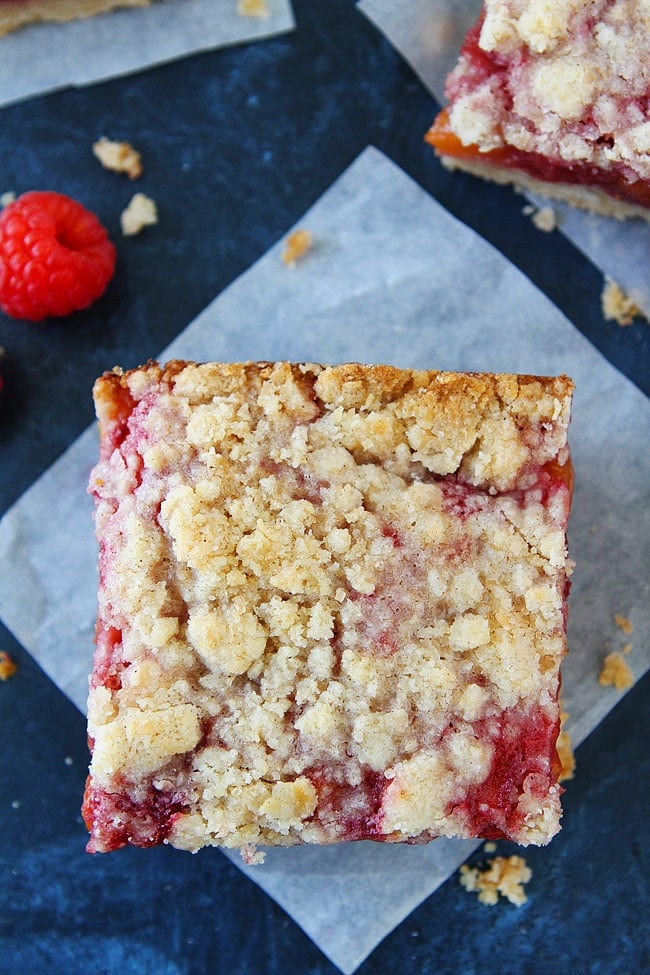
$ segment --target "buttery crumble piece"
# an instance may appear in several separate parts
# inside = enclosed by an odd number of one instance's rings
[[[0,207],[4,208],[5,207],[12,203],[17,199],[17,194],[13,191],[6,191],[0,195]]]
[[[615,321],[621,326],[628,326],[632,324],[635,318],[643,316],[641,309],[621,288],[614,280],[606,278],[601,295],[601,305],[603,317],[609,321]]]
[[[105,373],[94,386],[101,444],[90,487],[95,496],[100,578],[97,642],[87,715],[92,757],[84,807],[92,852],[165,842],[194,851],[206,845],[242,848],[252,857],[251,846],[360,840],[423,842],[440,835],[546,844],[560,827],[558,668],[564,655],[568,560],[566,534],[572,480],[567,438],[572,382],[564,377],[463,374],[352,364],[330,367],[309,363],[175,363]]]
[[[151,0],[1,0],[0,5],[0,36],[28,25],[40,22],[66,22],[78,19],[85,19],[118,8],[142,7],[150,4]]]
[[[546,233],[552,233],[558,226],[556,213],[552,208],[548,207],[539,208],[533,205],[528,205],[522,209],[525,216],[530,216],[532,222],[537,229]]]
[[[630,619],[622,615],[618,614],[614,614],[614,621],[617,626],[621,629],[624,634],[630,636],[633,632],[633,625]]]
[[[304,256],[313,246],[313,238],[310,232],[305,229],[297,229],[287,236],[285,244],[285,249],[282,254],[282,262],[289,267],[295,266],[296,262]]]
[[[110,140],[105,137],[101,138],[93,144],[92,149],[95,156],[104,168],[119,173],[125,173],[132,180],[139,178],[143,173],[141,154],[127,142]]]
[[[558,778],[559,783],[574,778],[576,763],[570,735],[565,726],[568,719],[568,713],[561,708],[560,713],[560,731],[557,742],[557,750],[561,765],[561,771]]]
[[[146,227],[158,224],[157,207],[155,201],[142,193],[135,193],[126,209],[122,213],[120,219],[123,236],[133,236],[138,234]]]
[[[8,653],[4,651],[0,651],[0,680],[5,682],[15,675],[17,669],[17,665]]]
[[[448,105],[439,114],[426,137],[446,166],[502,183],[508,183],[591,210],[618,217],[638,216],[650,220],[650,114],[648,108],[648,64],[650,60],[650,5],[644,0],[485,0],[478,21],[467,34],[457,64],[445,82]]]
[[[477,867],[471,868],[467,865],[462,865],[460,869],[460,883],[469,892],[476,892],[481,903],[492,906],[497,903],[500,895],[516,906],[521,906],[528,901],[523,887],[532,877],[532,871],[522,857],[514,855],[509,857],[496,857],[489,861],[487,867],[482,870]]]
[[[600,685],[604,687],[613,686],[616,690],[621,691],[626,690],[633,686],[634,682],[634,677],[629,666],[618,650],[610,653],[605,657],[601,671],[598,679]]]
[[[268,19],[270,16],[270,11],[268,5],[267,0],[237,0],[237,12],[240,16],[261,19]]]

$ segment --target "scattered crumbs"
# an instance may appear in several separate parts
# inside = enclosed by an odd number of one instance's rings
[[[17,197],[16,193],[12,191],[8,191],[0,194],[0,207],[3,208],[16,201]]]
[[[74,764],[74,760],[71,755],[70,757],[69,755],[65,757],[64,761],[65,765],[70,767]]]
[[[558,223],[557,216],[554,210],[550,207],[537,208],[536,206],[528,204],[522,210],[523,215],[531,217],[532,222],[538,230],[549,233],[557,229]]]
[[[21,804],[20,800],[14,799],[11,803],[11,808],[15,810],[17,810],[20,808]]]
[[[623,654],[627,655],[631,652],[632,648],[632,644],[628,642],[623,646],[622,650]]]
[[[598,680],[600,685],[604,687],[613,686],[616,690],[622,691],[627,689],[634,685],[634,677],[629,667],[620,652],[616,651],[610,653],[605,657],[601,671]]]
[[[557,739],[556,748],[561,765],[561,769],[558,779],[559,783],[567,780],[573,779],[576,765],[571,739],[569,734],[565,726],[568,719],[568,713],[561,708],[560,715],[560,731]]]
[[[3,651],[0,651],[0,680],[7,682],[6,681],[13,677],[17,670],[17,665],[7,652]]]
[[[147,226],[158,224],[157,208],[155,201],[141,193],[136,193],[131,200],[127,207],[122,213],[120,219],[123,236],[133,236],[138,234]]]
[[[466,863],[460,867],[460,883],[468,892],[476,892],[481,903],[488,905],[496,904],[500,895],[516,906],[522,906],[527,900],[523,885],[531,879],[532,871],[522,857],[514,855],[509,857],[496,857],[489,861],[487,867],[482,870],[477,867],[470,868]]]
[[[250,843],[242,845],[240,850],[240,854],[243,861],[246,865],[252,866],[264,864],[265,859],[265,855],[263,851],[259,851],[255,845]]]
[[[496,852],[497,848],[497,844],[493,841],[486,841],[484,844],[483,849],[485,853],[490,854]]]
[[[263,19],[268,19],[270,16],[270,11],[268,5],[267,0],[237,0],[237,14],[244,17]]]
[[[296,229],[287,238],[285,244],[285,249],[282,255],[282,260],[286,266],[291,267],[310,250],[313,244],[313,239],[311,234],[308,230],[302,229]]]
[[[625,635],[631,635],[633,631],[633,625],[629,618],[618,614],[614,614],[614,621],[617,626],[622,630]]]
[[[141,177],[143,170],[140,153],[127,142],[112,141],[102,136],[92,147],[94,154],[104,168],[120,173],[126,173],[132,180]]]
[[[601,295],[601,302],[602,314],[606,320],[617,322],[621,326],[631,325],[634,319],[639,316],[644,317],[642,311],[632,299],[624,293],[620,286],[610,278],[606,278]]]

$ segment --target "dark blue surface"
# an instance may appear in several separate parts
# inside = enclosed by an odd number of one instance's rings
[[[369,143],[376,145],[450,209],[508,255],[624,373],[650,393],[649,327],[640,323],[624,330],[603,321],[600,310],[601,274],[559,234],[541,235],[521,213],[522,200],[511,192],[443,171],[421,139],[437,108],[408,69],[348,0],[296,1],[297,31],[280,38],[195,57],[129,78],[78,91],[67,91],[0,110],[0,190],[56,189],[72,195],[98,213],[119,245],[118,271],[104,298],[90,310],[61,322],[30,326],[0,317],[0,343],[7,351],[5,396],[0,413],[0,514],[4,511],[92,420],[90,389],[95,376],[116,363],[130,367],[157,353],[221,290],[268,249]],[[133,973],[332,975],[336,970],[275,904],[214,849],[192,856],[166,848],[88,857],[79,810],[87,763],[84,720],[0,625],[0,647],[9,650],[21,665],[17,676],[0,687],[0,972],[127,975]],[[566,788],[564,830],[549,848],[525,853],[534,873],[526,906],[486,908],[461,889],[455,877],[411,915],[363,964],[360,974],[489,975],[516,973],[635,973],[650,969],[648,820],[648,678],[643,680],[578,751],[578,775]],[[102,170],[91,157],[90,144],[102,134],[128,139],[144,153],[145,175],[136,185]],[[152,196],[159,205],[161,227],[130,241],[119,236],[118,215],[136,188]]]

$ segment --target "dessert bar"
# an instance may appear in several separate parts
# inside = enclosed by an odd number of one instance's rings
[[[0,36],[32,23],[41,22],[63,22],[87,18],[117,8],[147,6],[152,0],[0,0]]]
[[[621,217],[638,216],[650,219],[650,7],[645,0],[596,0],[587,4],[578,0],[485,0],[480,18],[465,39],[458,64],[446,80],[447,105],[438,116],[426,137],[447,166],[500,182],[509,183],[601,213]]]
[[[103,374],[93,390],[100,429],[100,458],[91,476],[99,544],[99,611],[87,718],[92,757],[84,804],[91,853],[167,842],[177,847],[324,844],[353,840],[424,842],[436,836],[507,838],[522,844],[545,844],[558,830],[561,811],[557,756],[559,667],[566,650],[567,524],[573,483],[567,440],[572,384],[569,379],[409,370],[387,366],[272,363],[202,364],[177,362]]]

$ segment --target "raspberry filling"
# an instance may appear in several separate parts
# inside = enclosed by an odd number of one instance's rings
[[[491,768],[485,780],[476,786],[470,787],[462,799],[451,804],[449,814],[461,814],[471,834],[488,839],[509,838],[517,834],[525,819],[526,810],[520,801],[522,794],[538,800],[548,795],[549,789],[556,781],[561,769],[556,747],[560,720],[551,720],[543,710],[527,712],[514,708],[495,717],[479,721],[474,724],[476,736],[479,740],[491,742],[493,749]]]
[[[84,796],[82,811],[84,822],[92,837],[87,848],[89,852],[110,852],[129,845],[148,847],[159,845],[168,839],[176,820],[188,807],[179,792],[158,790],[149,782],[144,798],[135,799],[126,787],[119,793],[112,793],[87,784]]]

